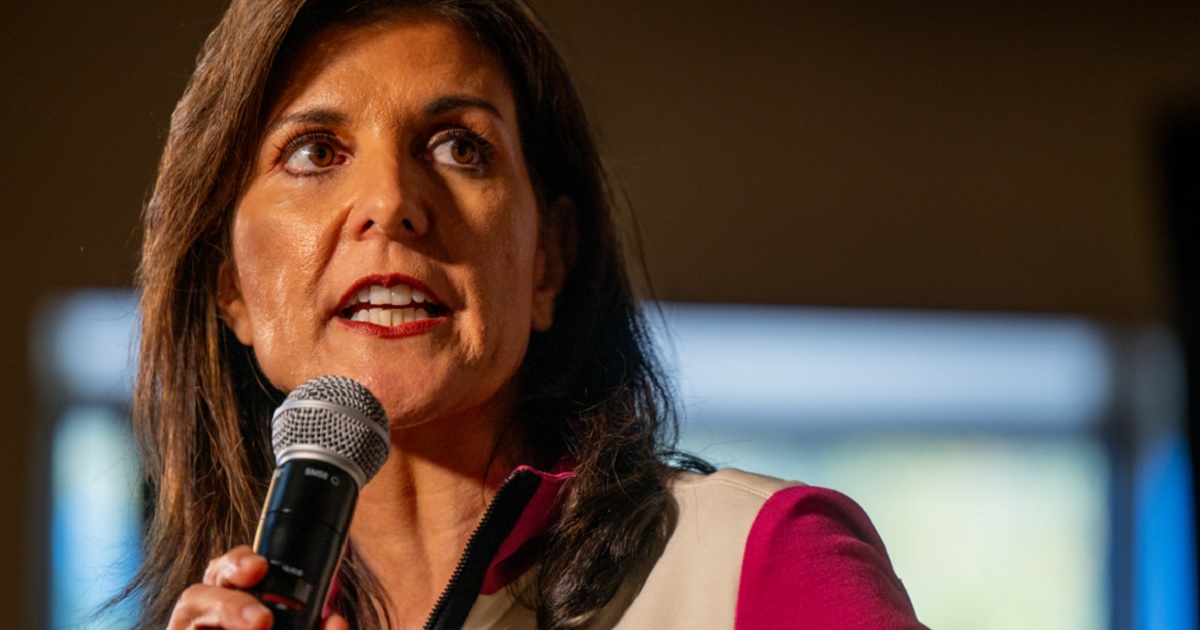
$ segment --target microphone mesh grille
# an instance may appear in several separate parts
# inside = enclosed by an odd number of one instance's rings
[[[360,467],[368,481],[377,473],[387,459],[390,443],[383,435],[388,435],[388,422],[381,404],[367,388],[352,379],[340,376],[323,376],[312,379],[298,387],[289,394],[284,404],[294,401],[320,401],[326,404],[321,407],[292,407],[280,410],[272,421],[272,448],[277,457],[288,447],[299,445],[316,446],[348,458]],[[365,425],[363,421],[375,424],[375,428]]]

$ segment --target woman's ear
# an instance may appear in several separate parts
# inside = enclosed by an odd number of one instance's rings
[[[251,320],[249,310],[242,296],[235,266],[231,261],[226,261],[221,267],[218,277],[217,302],[220,317],[225,324],[235,335],[242,344],[248,346],[253,346],[253,340]]]
[[[572,200],[564,196],[557,199],[548,210],[540,225],[537,258],[534,266],[532,317],[531,328],[536,331],[547,331],[553,323],[556,298],[574,264],[577,245],[577,234],[576,209]]]

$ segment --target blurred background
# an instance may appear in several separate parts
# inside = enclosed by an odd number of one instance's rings
[[[833,487],[855,496],[876,522],[922,619],[933,628],[1195,628],[1196,610],[1194,523],[1187,442],[1188,350],[1195,342],[1197,283],[1197,122],[1200,118],[1200,3],[1190,0],[1008,2],[711,2],[536,0],[593,114],[608,164],[633,213],[623,218],[646,268],[643,293],[662,302],[659,336],[687,413],[684,446],[716,462]],[[16,627],[101,627],[84,616],[133,566],[140,513],[135,454],[125,433],[140,209],[150,189],[169,118],[202,42],[226,5],[221,1],[92,3],[51,1],[0,4],[0,132],[15,150],[2,172],[6,228],[0,258],[5,295],[0,391],[8,404],[0,444],[9,478],[1,486],[0,607]]]

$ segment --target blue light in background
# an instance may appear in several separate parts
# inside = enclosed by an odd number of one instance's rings
[[[1050,429],[1060,435],[1090,435],[1114,405],[1118,374],[1127,367],[1105,327],[1075,318],[709,305],[667,304],[662,306],[669,331],[653,330],[677,376],[682,403],[692,423],[736,429],[749,423],[797,432],[820,430],[849,435],[868,426],[933,438],[963,429],[1015,438]],[[127,291],[83,291],[49,301],[41,311],[33,342],[40,389],[60,410],[53,441],[52,594],[54,627],[88,626],[87,612],[124,583],[135,564],[141,502],[132,468],[136,463],[126,432],[137,319],[135,294]],[[1138,629],[1161,630],[1195,627],[1192,519],[1185,449],[1176,435],[1141,456],[1136,479],[1135,605]]]
[[[129,433],[128,412],[137,335],[136,296],[132,291],[86,290],[52,297],[41,303],[31,341],[38,387],[47,407],[56,411],[49,455],[51,484],[49,540],[52,567],[49,586],[49,618],[53,628],[119,628],[127,610],[116,610],[97,618],[98,608],[127,584],[139,562],[142,503],[137,457]]]
[[[123,416],[110,408],[81,406],[70,408],[60,421],[54,436],[52,449],[53,491],[51,527],[52,582],[50,595],[52,628],[114,628],[114,619],[93,617],[97,610],[129,581],[139,562],[140,498],[140,477]]]
[[[1189,499],[1191,495],[1190,466],[1186,445],[1177,435],[1171,438],[1158,440],[1143,454],[1137,466],[1135,500],[1136,526],[1135,557],[1135,627],[1148,630],[1183,630],[1197,627],[1194,511]]]
[[[35,349],[33,358],[45,394],[59,400],[103,402],[120,405],[128,404],[132,391],[134,358],[136,353],[138,324],[136,294],[131,291],[103,290],[84,290],[52,297],[44,302],[39,310],[30,346]]]
[[[744,306],[663,304],[668,333],[655,329],[670,364],[677,368],[681,398],[694,421],[752,417],[794,425],[811,425],[834,422],[842,429],[855,421],[901,427],[1018,429],[1079,429],[1096,424],[1113,400],[1114,367],[1108,340],[1100,327],[1084,320],[1065,318]]]
[[[1120,343],[1101,326],[1079,318],[685,304],[661,304],[666,330],[659,323],[652,330],[677,376],[680,396],[690,425],[725,430],[741,425],[746,432],[767,426],[800,434],[813,429],[844,435],[866,428],[934,435],[971,428],[1009,437],[1052,431],[1093,435],[1114,409],[1119,387],[1116,374],[1142,371],[1135,379],[1155,381],[1151,414],[1171,413],[1174,397],[1162,384],[1179,379],[1178,370],[1122,352]],[[1139,415],[1133,421],[1153,425],[1154,444],[1140,452],[1135,474],[1134,595],[1135,628],[1142,630],[1175,630],[1196,628],[1194,521],[1187,453],[1177,427],[1162,427],[1160,419]],[[1168,354],[1176,351],[1175,342],[1153,328],[1145,335]]]

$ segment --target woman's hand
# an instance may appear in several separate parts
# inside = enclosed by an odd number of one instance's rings
[[[273,617],[269,609],[253,596],[243,590],[259,582],[267,572],[268,564],[265,558],[254,553],[249,546],[242,545],[211,561],[207,567],[201,583],[190,585],[176,602],[167,630],[189,630],[195,628],[220,628],[228,630],[266,630],[272,627]],[[340,615],[332,615],[322,623],[322,630],[350,630],[347,622]]]
[[[254,553],[249,546],[242,545],[211,561],[206,569],[201,583],[188,586],[175,604],[167,630],[182,630],[196,628],[221,628],[233,630],[265,630],[271,627],[273,618],[268,608],[247,592],[240,590],[258,583],[267,572],[268,564],[265,558]]]

